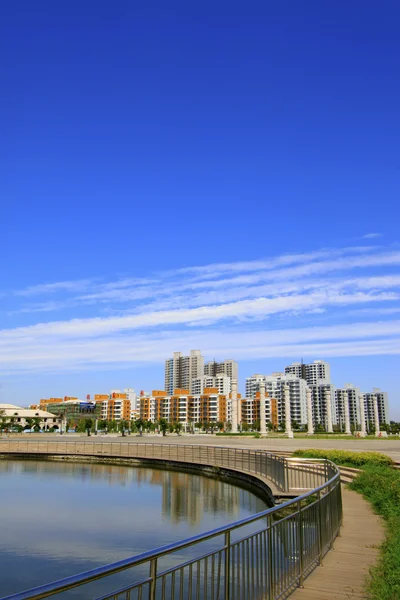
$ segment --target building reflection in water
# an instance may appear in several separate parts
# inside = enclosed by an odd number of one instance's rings
[[[173,524],[184,523],[193,526],[198,526],[201,522],[205,512],[209,515],[226,515],[227,522],[238,518],[243,509],[250,514],[255,513],[265,508],[260,498],[237,486],[206,475],[164,470],[146,466],[124,466],[90,463],[54,461],[19,460],[1,460],[0,465],[0,474],[5,473],[11,474],[36,473],[45,476],[58,476],[61,468],[63,479],[70,477],[75,481],[88,482],[100,481],[109,486],[135,486],[140,490],[141,486],[155,486],[161,488],[162,504],[160,508],[163,519],[168,520]]]

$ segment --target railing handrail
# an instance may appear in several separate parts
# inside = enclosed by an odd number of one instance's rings
[[[152,560],[158,559],[166,555],[225,534],[260,520],[293,505],[297,505],[314,494],[320,495],[323,490],[329,487],[340,478],[340,471],[334,463],[326,459],[314,459],[295,457],[289,459],[261,449],[239,448],[224,446],[210,446],[198,444],[155,444],[139,443],[138,446],[159,445],[163,447],[172,446],[179,448],[190,446],[205,449],[214,448],[229,450],[235,450],[259,453],[263,455],[268,455],[287,464],[319,464],[330,465],[335,472],[334,476],[319,486],[283,503],[250,516],[209,531],[201,533],[178,542],[173,543],[96,568],[33,588],[24,592],[8,595],[0,600],[35,600],[35,598],[43,598],[98,580]],[[113,442],[95,441],[91,442],[83,441],[79,444],[100,444]],[[45,444],[45,440],[26,441],[30,443]],[[49,443],[68,443],[68,442],[55,441]],[[15,442],[19,444],[20,440],[9,441],[9,443]],[[127,441],[123,446],[130,445]],[[1,446],[0,442],[0,454],[2,454]],[[90,451],[87,455],[93,455]],[[164,460],[157,457],[156,460]]]

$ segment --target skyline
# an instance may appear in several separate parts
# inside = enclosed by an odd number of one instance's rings
[[[43,397],[67,394],[81,396],[114,388],[136,387],[137,391],[163,386],[163,361],[174,352],[200,348],[207,360],[230,358],[238,360],[241,392],[247,375],[277,371],[293,361],[321,359],[330,361],[335,385],[351,382],[366,391],[376,386],[388,392],[392,418],[400,419],[400,391],[397,377],[400,349],[400,242],[398,233],[400,178],[398,159],[400,84],[397,74],[400,45],[397,28],[400,7],[390,0],[379,5],[339,0],[333,7],[312,0],[306,4],[252,2],[245,7],[231,2],[191,4],[155,2],[144,6],[121,0],[114,6],[102,0],[53,4],[50,0],[22,1],[1,7],[0,40],[4,94],[0,97],[0,176],[2,277],[0,287],[0,402],[26,405]]]

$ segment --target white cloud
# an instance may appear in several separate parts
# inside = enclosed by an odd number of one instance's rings
[[[351,325],[254,331],[248,329],[220,330],[216,331],[194,330],[162,332],[155,332],[149,335],[137,334],[90,339],[33,339],[21,348],[4,345],[0,345],[0,359],[3,373],[39,371],[49,372],[93,370],[105,366],[109,368],[144,363],[161,363],[171,352],[172,348],[188,349],[200,346],[206,355],[230,356],[239,360],[248,360],[258,358],[309,356],[327,357],[332,356],[355,356],[400,354],[400,320],[395,321],[374,323],[359,322]]]
[[[14,295],[27,296],[42,295],[55,293],[60,291],[63,292],[76,292],[84,290],[88,288],[95,283],[95,279],[81,279],[83,280],[65,281],[33,285],[21,290],[15,290]]]
[[[369,233],[362,236],[362,239],[373,239],[381,237],[382,235],[381,233],[377,233],[371,232],[373,233]]]
[[[257,358],[267,356],[316,355],[389,354],[397,352],[400,335],[397,321],[374,323],[374,315],[389,316],[398,312],[392,303],[400,300],[400,275],[395,270],[400,264],[400,252],[372,247],[356,247],[279,256],[261,260],[190,267],[143,277],[122,276],[114,282],[91,278],[32,286],[14,293],[15,304],[10,319],[27,319],[26,313],[40,313],[40,321],[27,325],[0,329],[0,363],[5,371],[96,369],[101,365],[116,366],[132,362],[160,361],[174,349],[200,347],[207,355],[236,353],[238,358]],[[45,312],[67,310],[76,317],[45,322]],[[362,324],[343,324],[353,314],[364,314],[367,321]],[[299,326],[283,330],[278,327],[289,321]],[[20,306],[17,302],[32,297],[37,302]],[[304,327],[305,323],[321,323],[323,328]],[[335,327],[328,325],[333,317],[340,324]]]

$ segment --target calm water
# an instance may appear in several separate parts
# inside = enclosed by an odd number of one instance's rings
[[[0,464],[0,487],[1,499],[0,522],[0,597],[125,558],[159,546],[183,539],[266,509],[266,503],[251,492],[231,484],[203,476],[147,468],[53,462],[2,460]],[[96,592],[103,593],[109,589],[104,582],[96,584]],[[68,593],[68,597],[87,597],[81,590]],[[119,576],[117,586],[126,584],[128,573]]]

